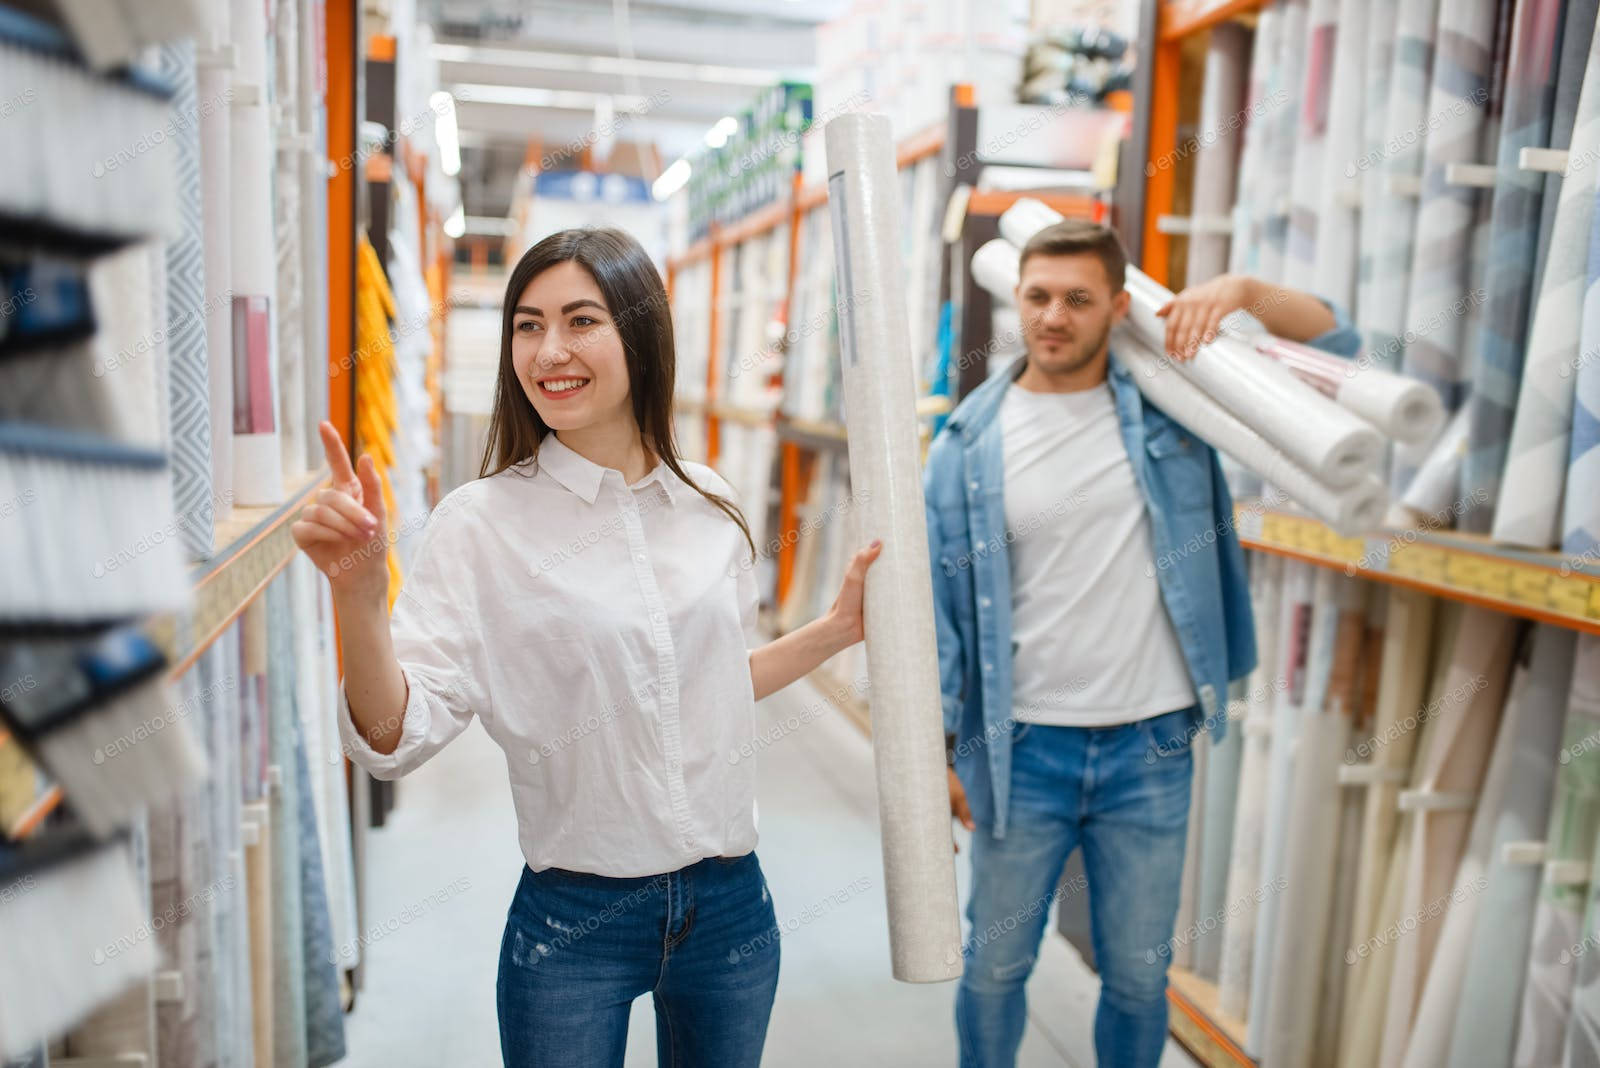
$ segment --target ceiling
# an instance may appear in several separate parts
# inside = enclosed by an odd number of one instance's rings
[[[784,77],[808,80],[814,71],[814,26],[843,12],[849,0],[420,0],[418,13],[434,27],[440,86],[454,93],[462,148],[462,186],[467,216],[504,216],[510,205],[513,180],[531,149],[547,168],[564,169],[585,145],[610,152],[609,167],[653,179],[662,167],[697,146],[717,119],[746,107],[760,89]]]

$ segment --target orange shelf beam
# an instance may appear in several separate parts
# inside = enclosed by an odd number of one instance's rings
[[[1176,41],[1193,34],[1207,30],[1220,22],[1242,15],[1253,13],[1268,5],[1272,0],[1166,0],[1159,11],[1158,36],[1161,41]]]

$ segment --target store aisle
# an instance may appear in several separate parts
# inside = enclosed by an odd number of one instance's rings
[[[869,743],[809,683],[801,682],[761,703],[760,851],[784,934],[782,975],[764,1062],[768,1066],[928,1066],[955,1064],[951,984],[911,985],[891,981]],[[404,800],[371,842],[366,986],[348,1023],[349,1066],[423,1065],[498,1065],[493,979],[503,921],[519,870],[514,821],[500,752],[477,725],[403,783]],[[1093,1065],[1091,1029],[1096,982],[1064,939],[1048,936],[1031,990],[1030,1021],[1019,1063],[1024,1068]],[[646,998],[636,1002],[627,1061],[630,1068],[655,1065],[653,1015]],[[1170,1042],[1163,1068],[1185,1068],[1195,1063]],[[965,856],[956,864],[965,897]]]

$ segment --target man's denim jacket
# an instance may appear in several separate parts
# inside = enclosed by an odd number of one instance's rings
[[[1004,504],[1002,427],[997,416],[1005,393],[1026,363],[1020,357],[1013,368],[990,379],[961,401],[929,449],[924,484],[945,733],[955,735],[956,766],[975,819],[1003,838],[1007,824],[1013,719],[1011,580]],[[1151,520],[1152,565],[1198,698],[1192,713],[1191,737],[1208,728],[1220,739],[1225,730],[1227,685],[1255,668],[1257,654],[1244,557],[1235,529],[1232,501],[1215,451],[1143,397],[1113,351],[1107,372],[1123,440]],[[1361,342],[1343,312],[1335,307],[1336,328],[1310,343],[1338,355],[1353,356]],[[1106,641],[1142,642],[1144,635],[1104,635]]]

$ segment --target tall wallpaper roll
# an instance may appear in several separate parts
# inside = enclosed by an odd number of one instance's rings
[[[1281,558],[1262,554],[1251,557],[1260,581],[1259,591],[1253,590],[1253,609],[1258,599],[1260,610],[1254,612],[1259,662],[1249,681],[1244,721],[1228,732],[1239,734],[1242,748],[1232,846],[1228,859],[1226,901],[1238,904],[1227,919],[1218,976],[1219,1003],[1225,1013],[1239,1019],[1247,1014],[1257,913],[1261,840],[1266,816],[1266,796],[1274,702],[1284,684],[1280,646],[1286,570],[1302,565],[1287,563]]]
[[[1190,806],[1185,845],[1185,855],[1181,877],[1179,905],[1175,921],[1175,929],[1180,932],[1189,932],[1198,919],[1197,904],[1203,835],[1204,805],[1210,749],[1209,735],[1202,735],[1191,742],[1192,768],[1190,787]],[[1193,938],[1186,937],[1176,939],[1171,951],[1170,965],[1192,971]]]
[[[1401,801],[1414,797],[1421,806],[1402,814],[1399,833],[1411,839],[1400,901],[1401,918],[1417,917],[1417,928],[1390,949],[1393,961],[1380,1063],[1396,1066],[1403,1058],[1424,980],[1443,926],[1434,919],[1442,902],[1448,906],[1452,881],[1470,829],[1474,796],[1480,791],[1504,701],[1515,623],[1512,616],[1470,606],[1461,615],[1447,666],[1437,681],[1430,716],[1421,730],[1409,788]],[[1430,806],[1459,799],[1462,803]]]
[[[1334,25],[1336,36],[1319,202],[1312,291],[1346,309],[1353,316],[1357,314],[1358,243],[1360,216],[1360,171],[1356,164],[1361,153],[1366,104],[1365,56],[1369,0],[1340,0]]]
[[[1278,933],[1277,921],[1282,895],[1274,892],[1284,872],[1284,856],[1288,833],[1287,817],[1293,785],[1293,758],[1303,715],[1302,702],[1307,688],[1315,610],[1313,589],[1316,577],[1311,566],[1297,563],[1287,567],[1284,580],[1284,601],[1279,621],[1278,659],[1283,687],[1276,695],[1272,723],[1271,760],[1268,772],[1264,828],[1258,887],[1265,887],[1257,914],[1251,974],[1248,1050],[1259,1054],[1263,1049],[1272,1012],[1271,1001],[1273,985],[1280,980],[1272,972],[1274,949]]]
[[[1447,1062],[1452,1029],[1464,980],[1464,968],[1471,951],[1472,933],[1487,881],[1495,828],[1510,787],[1509,781],[1517,763],[1517,744],[1524,725],[1521,697],[1526,688],[1527,669],[1517,668],[1510,687],[1463,851],[1447,901],[1443,921],[1428,920],[1437,927],[1437,941],[1433,958],[1429,963],[1402,1062],[1405,1068],[1426,1068]]]
[[[1237,796],[1244,743],[1243,718],[1249,688],[1241,683],[1233,685],[1228,705],[1229,727],[1220,743],[1207,733],[1208,752],[1204,799],[1200,810],[1201,834],[1195,904],[1197,916],[1215,919],[1219,922],[1200,931],[1194,941],[1191,966],[1195,973],[1213,982],[1217,981],[1225,934],[1231,911],[1226,891],[1237,806]],[[1251,577],[1253,608],[1259,600],[1258,588],[1262,585],[1258,567]]]
[[[267,67],[268,29],[263,5],[256,0],[229,0],[231,38],[238,57],[230,102],[230,165],[231,287],[232,385],[233,487],[235,504],[257,506],[281,503],[284,493],[278,387],[277,331],[274,319],[277,296],[273,186],[273,135],[269,113],[270,73]]]
[[[287,579],[280,574],[262,595],[267,604],[268,678],[268,739],[270,760],[280,775],[270,794],[272,937],[272,1026],[275,1063],[286,1068],[307,1063],[303,901],[301,878],[303,844],[300,835],[300,785],[296,770],[296,755],[300,748],[295,697],[294,619],[291,614]]]
[[[1533,1068],[1561,1061],[1579,958],[1573,949],[1583,944],[1585,912],[1597,831],[1600,827],[1600,747],[1594,744],[1600,736],[1600,637],[1586,634],[1578,638],[1562,747],[1557,754],[1558,767],[1546,839],[1546,861],[1539,893],[1513,1058],[1516,1068]]]
[[[1423,706],[1427,685],[1437,600],[1410,590],[1390,590],[1370,749],[1370,753],[1357,753],[1372,770],[1373,780],[1367,791],[1352,924],[1352,942],[1359,947],[1376,934],[1394,835],[1399,785],[1406,779],[1416,741],[1415,716]],[[1371,959],[1359,953],[1348,971],[1344,1002],[1344,1035],[1352,1035],[1364,988],[1373,985],[1366,981]]]
[[[1204,84],[1201,102],[1201,135],[1195,159],[1191,212],[1198,217],[1226,217],[1231,210],[1239,175],[1240,140],[1237,117],[1246,104],[1250,35],[1248,29],[1239,23],[1224,22],[1215,27],[1208,38]],[[1225,272],[1229,259],[1230,238],[1228,234],[1196,233],[1189,235],[1186,280],[1191,286]]]
[[[1238,182],[1233,211],[1233,228],[1229,251],[1229,272],[1266,276],[1261,264],[1261,253],[1264,237],[1265,202],[1263,188],[1269,178],[1270,152],[1276,121],[1273,115],[1276,104],[1273,79],[1282,25],[1282,12],[1277,5],[1268,5],[1258,16],[1251,53],[1246,120],[1244,124],[1238,169]]]
[[[1515,746],[1514,764],[1496,821],[1484,886],[1465,961],[1458,1009],[1455,1015],[1447,1064],[1509,1064],[1525,976],[1541,869],[1539,864],[1505,856],[1507,844],[1542,840],[1547,827],[1573,669],[1577,634],[1563,628],[1540,624],[1534,631],[1527,679],[1519,699],[1519,727],[1510,743]]]
[[[844,386],[852,402],[847,407],[851,482],[868,500],[860,514],[864,531],[883,538],[884,551],[869,575],[866,592],[867,656],[873,680],[872,706],[893,970],[902,981],[939,981],[960,975],[962,958],[941,731],[938,721],[937,674],[924,510],[918,468],[914,396],[903,295],[898,196],[890,123],[886,116],[861,114],[836,116],[824,127],[838,294],[871,291],[875,299],[861,307],[848,300],[838,303]]]
[[[1307,0],[1285,0],[1281,5],[1283,19],[1278,42],[1278,59],[1273,68],[1269,97],[1274,105],[1269,115],[1275,128],[1271,136],[1272,156],[1279,165],[1267,164],[1261,195],[1264,213],[1263,246],[1260,263],[1261,276],[1273,282],[1285,282],[1289,268],[1289,229],[1293,183],[1292,168],[1280,165],[1282,160],[1294,158],[1303,89],[1309,13]]]
[[[203,560],[211,555],[214,539],[214,508],[212,503],[211,418],[206,341],[205,239],[201,173],[200,110],[193,42],[185,41],[160,46],[160,73],[176,90],[170,108],[179,231],[166,245],[167,302],[164,331],[168,350],[169,376],[170,470],[172,475],[175,512],[180,518],[180,532],[189,555]]]
[[[1431,82],[1426,99],[1427,130],[1421,170],[1422,187],[1407,288],[1404,367],[1406,374],[1435,388],[1448,412],[1460,406],[1468,385],[1462,357],[1471,245],[1481,191],[1475,187],[1447,182],[1446,171],[1453,164],[1476,164],[1481,157],[1481,140],[1487,118],[1497,0],[1440,0]],[[1397,448],[1390,489],[1398,496],[1406,491],[1427,451],[1425,446]]]
[[[305,291],[302,240],[305,210],[301,203],[301,139],[310,133],[299,127],[300,113],[298,98],[302,89],[297,0],[285,0],[274,6],[272,32],[277,45],[272,49],[271,81],[273,98],[270,120],[279,136],[273,157],[274,239],[276,270],[276,303],[274,309],[278,365],[281,465],[284,477],[293,480],[305,475],[309,433],[306,421]]]
[[[1392,304],[1379,308],[1382,299],[1378,293],[1379,281],[1392,275],[1386,263],[1380,264],[1385,219],[1382,207],[1387,198],[1383,165],[1393,69],[1393,51],[1399,4],[1393,3],[1373,3],[1368,12],[1363,63],[1365,87],[1361,139],[1362,152],[1352,163],[1360,188],[1360,209],[1356,317],[1368,354],[1376,349],[1380,327],[1390,326],[1394,319]]]
[[[1575,370],[1580,357],[1579,333],[1587,275],[1590,229],[1594,214],[1597,166],[1572,167],[1561,187],[1554,227],[1534,311],[1499,503],[1492,527],[1497,540],[1543,549],[1558,544],[1560,512],[1569,457]],[[1573,144],[1584,147],[1600,143],[1600,37],[1591,33],[1588,65],[1574,126]]]
[[[1319,237],[1319,217],[1323,201],[1322,190],[1326,182],[1325,152],[1332,98],[1336,43],[1340,30],[1337,20],[1340,0],[1309,0],[1302,63],[1294,72],[1301,80],[1290,186],[1290,205],[1284,284],[1306,291],[1316,283],[1316,248]]]
[[[1547,147],[1565,151],[1571,145],[1581,92],[1589,65],[1589,46],[1600,5],[1596,0],[1566,0],[1559,38],[1560,51],[1555,70],[1555,92]],[[1560,174],[1546,174],[1544,178],[1544,192],[1541,202],[1531,292],[1536,296],[1540,291],[1563,178]]]
[[[1519,0],[1515,9],[1501,133],[1496,151],[1496,169],[1484,296],[1486,309],[1475,335],[1467,338],[1471,378],[1468,446],[1462,470],[1461,489],[1464,510],[1457,524],[1463,529],[1486,534],[1492,522],[1520,381],[1530,306],[1539,213],[1544,191],[1544,175],[1519,167],[1520,150],[1548,144],[1554,95],[1554,64],[1564,0]]]
[[[1562,511],[1562,547],[1565,552],[1594,561],[1600,557],[1600,210],[1592,215],[1585,288],[1580,320],[1580,350],[1569,376],[1575,382],[1568,474]]]
[[[215,522],[225,521],[231,513],[233,501],[233,451],[231,413],[233,405],[232,354],[232,209],[230,100],[233,91],[231,70],[208,58],[197,56],[196,90],[199,99],[200,195],[203,228],[204,308],[210,448],[211,487]],[[210,50],[229,43],[228,3],[209,5],[206,12],[211,23],[203,40]]]

